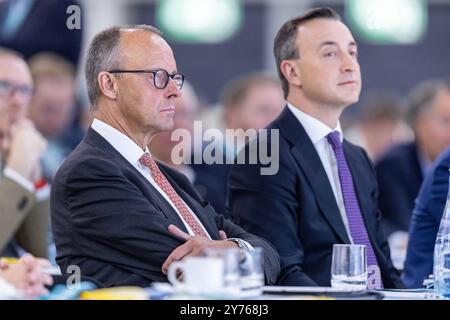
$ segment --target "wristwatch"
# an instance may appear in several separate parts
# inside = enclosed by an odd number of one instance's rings
[[[238,238],[230,238],[226,240],[234,242],[238,245],[239,248],[244,250],[248,250],[248,248],[244,241]]]

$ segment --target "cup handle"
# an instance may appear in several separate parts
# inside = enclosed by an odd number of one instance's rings
[[[184,285],[185,284],[181,281],[177,279],[176,272],[177,270],[181,270],[184,274],[185,273],[183,269],[183,263],[180,261],[174,261],[169,265],[167,276],[169,281],[172,285],[178,289],[182,288]]]

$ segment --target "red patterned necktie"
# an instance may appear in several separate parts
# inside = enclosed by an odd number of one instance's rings
[[[194,234],[199,236],[208,237],[204,230],[184,203],[181,198],[177,193],[163,174],[158,167],[156,162],[153,159],[150,154],[146,153],[139,159],[141,164],[149,169],[153,178],[156,183],[166,194],[175,206],[179,213],[194,233]]]

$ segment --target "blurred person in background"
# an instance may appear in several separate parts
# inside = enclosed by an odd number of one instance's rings
[[[403,119],[404,106],[402,98],[393,93],[389,93],[378,91],[372,91],[367,96],[364,102],[356,112],[355,121],[351,126],[344,130],[344,134],[347,140],[365,149],[372,161],[378,160],[390,147],[396,143],[412,139],[412,134]]]
[[[415,199],[417,196],[425,174],[438,155],[450,145],[450,88],[444,82],[437,80],[429,80],[420,84],[412,90],[409,96],[406,115],[408,123],[413,130],[415,138],[414,142],[396,145],[383,156],[375,165],[379,187],[379,205],[382,215],[382,222],[389,241],[393,260],[397,269],[402,270],[406,254],[406,249],[408,241],[408,232]]]
[[[68,13],[68,8],[73,5],[80,7],[80,2],[75,0],[5,0],[0,2],[0,46],[6,47],[21,53],[24,57],[27,60],[36,54],[43,52],[54,52],[64,57],[74,65],[78,66],[82,43],[83,29],[81,13],[79,19],[80,24],[78,28],[73,28],[69,29],[68,22],[76,22],[69,18],[72,14]]]
[[[67,145],[63,139],[62,135],[69,126],[74,117],[75,97],[75,68],[69,61],[56,54],[47,52],[35,55],[29,60],[29,64],[34,83],[34,94],[28,112],[28,116],[33,122],[36,128],[48,141],[48,147],[46,152],[43,157],[43,163],[44,177],[50,182],[62,162],[72,150],[71,146]]]
[[[235,129],[235,141],[220,140],[211,142],[224,151],[224,156],[229,156],[229,161],[233,161],[237,153],[243,146],[248,138],[253,137],[245,130],[252,129],[258,130],[263,128],[278,116],[282,109],[283,97],[280,83],[277,79],[267,75],[258,73],[244,75],[232,80],[224,87],[221,98],[223,123],[226,129]],[[187,129],[191,134],[191,139],[195,138],[193,130],[194,122],[199,116],[199,100],[191,85],[187,83],[182,96],[175,102],[176,110],[174,118],[174,129],[169,132],[159,133],[149,146],[155,157],[161,161],[185,174],[204,198],[209,201],[218,212],[225,214],[226,191],[228,175],[231,165],[226,163],[226,159],[221,163],[208,164],[203,161],[195,164],[194,153],[194,143],[202,145],[203,141],[192,141],[191,153],[184,155],[189,165],[184,164],[176,165],[172,160],[172,150],[179,141],[171,141],[172,132],[179,128]],[[219,128],[223,130],[223,137],[225,138],[224,128]],[[209,128],[201,126],[205,129]]]
[[[198,118],[199,104],[199,100],[191,84],[186,81],[183,85],[183,95],[174,102],[176,111],[174,117],[174,125],[172,131],[162,132],[158,133],[149,145],[149,149],[152,150],[152,154],[155,158],[169,166],[183,173],[191,182],[195,182],[195,175],[193,169],[185,163],[189,163],[192,153],[183,154],[184,161],[180,164],[173,161],[172,154],[173,148],[181,141],[172,140],[172,134],[175,129],[185,129],[191,134],[191,144],[185,150],[193,151],[193,140],[194,136],[193,133],[194,121]],[[198,143],[202,143],[200,140]]]
[[[225,142],[226,154],[230,154],[233,160],[248,140],[253,138],[245,132],[249,129],[259,130],[264,128],[275,119],[279,116],[284,106],[284,99],[280,81],[272,76],[260,73],[252,73],[244,75],[232,80],[226,84],[221,93],[221,103],[224,109],[224,121],[226,129],[234,129],[237,139],[237,143],[228,141]]]
[[[47,257],[47,234],[49,222],[49,189],[42,175],[41,157],[45,151],[46,141],[25,116],[32,96],[33,84],[31,75],[26,63],[18,53],[5,49],[0,49],[0,166],[1,170],[0,179],[0,255],[17,257],[27,251],[38,257]]]
[[[71,125],[75,115],[75,87],[76,71],[74,66],[70,61],[59,55],[51,52],[42,52],[31,57],[28,61],[34,84],[34,93],[28,111],[28,116],[38,130],[48,141],[47,148],[41,159],[43,175],[46,181],[51,182],[55,173],[65,158],[69,155],[73,148],[66,140],[64,134],[74,129]],[[49,228],[48,251],[48,257],[53,264],[55,264],[56,251],[53,240],[52,234]]]
[[[21,53],[27,61],[35,55],[46,52],[52,52],[66,59],[77,70],[79,64],[83,40],[85,15],[83,10],[82,1],[74,0],[2,0],[0,4],[0,46],[8,48]],[[85,116],[84,109],[77,103],[76,113],[72,123],[67,126],[62,139],[72,150],[80,142],[84,134],[81,127],[81,122]]]
[[[189,180],[195,186],[197,190],[218,212],[223,213],[223,209],[225,198],[223,194],[223,181],[220,180],[222,167],[226,165],[212,164],[210,170],[204,170],[203,166],[209,167],[209,165],[203,164],[198,165],[194,163],[194,144],[202,145],[203,141],[193,141],[196,137],[194,134],[194,121],[198,120],[199,114],[199,101],[194,89],[190,83],[186,81],[183,85],[183,95],[175,101],[175,105],[176,111],[174,117],[174,126],[172,131],[158,133],[152,141],[149,146],[153,156],[160,161],[184,174]],[[172,140],[172,133],[178,129],[185,129],[190,135],[191,140],[189,145],[184,145],[183,151],[189,151],[181,156],[184,160],[181,163],[177,163],[173,160],[172,153],[176,145],[187,143],[184,141]]]
[[[224,155],[223,164],[191,163],[196,177],[194,184],[202,196],[210,202],[217,211],[231,217],[226,209],[227,185],[230,170],[236,156],[248,140],[254,137],[259,129],[263,129],[280,114],[283,108],[284,100],[280,81],[272,76],[261,73],[250,73],[239,76],[227,83],[222,90],[220,102],[222,110],[221,114],[223,126],[223,140],[214,142],[218,148],[222,148]],[[231,136],[225,135],[225,130],[233,130]]]

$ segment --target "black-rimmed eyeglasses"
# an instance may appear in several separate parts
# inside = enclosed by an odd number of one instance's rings
[[[174,81],[177,86],[179,90],[181,90],[184,82],[185,77],[182,73],[177,73],[169,74],[166,70],[162,69],[148,70],[125,70],[116,69],[107,72],[112,73],[149,73],[153,74],[153,82],[155,87],[159,89],[164,89],[168,85],[170,77]]]
[[[33,89],[31,86],[27,85],[17,85],[5,80],[0,80],[0,97],[3,98],[10,98],[17,92],[19,92],[20,96],[25,99],[29,99],[32,95],[33,93]]]

